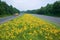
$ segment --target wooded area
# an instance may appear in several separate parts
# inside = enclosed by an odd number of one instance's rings
[[[48,4],[44,7],[39,8],[41,9],[33,10],[28,10],[25,12],[29,13],[33,13],[36,14],[34,13],[39,14],[52,16],[59,16],[60,18],[60,1],[57,1],[52,4]]]
[[[9,6],[7,3],[0,0],[0,16],[8,15],[12,15],[16,13],[20,13],[20,11],[11,5]]]

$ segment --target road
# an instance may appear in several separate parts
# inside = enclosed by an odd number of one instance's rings
[[[56,25],[60,26],[60,17],[55,17],[43,15],[33,14],[32,15],[40,18],[48,22],[53,23]]]
[[[55,24],[55,25],[59,25],[60,27],[60,17],[54,17],[42,15],[34,14],[32,14],[32,15],[40,18],[44,20]],[[8,16],[10,17],[0,18],[0,24],[13,19],[17,17],[18,16]],[[20,14],[20,16],[21,16],[21,15]]]
[[[1,24],[8,21],[13,19],[17,17],[18,16],[7,16],[9,17],[0,18],[0,24]]]

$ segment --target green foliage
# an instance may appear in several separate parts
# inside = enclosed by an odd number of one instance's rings
[[[20,13],[20,11],[19,10],[15,8],[11,5],[10,6],[8,5],[4,2],[3,2],[0,0],[0,16],[3,15],[12,15],[16,13]]]
[[[47,15],[54,16],[60,16],[60,1],[57,1],[53,4],[47,4],[47,6],[43,7],[42,7],[39,9],[38,9],[36,13],[39,14]]]
[[[60,16],[60,1],[56,1],[53,5],[53,11],[55,15]]]
[[[32,11],[34,10],[25,11],[28,13],[33,13],[45,15],[54,16],[59,16],[60,18],[60,1],[56,1],[56,2],[52,4],[48,4],[44,7],[42,7],[39,9]]]

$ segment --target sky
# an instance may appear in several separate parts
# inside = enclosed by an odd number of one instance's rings
[[[16,8],[20,10],[21,11],[32,10],[41,8],[41,6],[46,6],[48,3],[51,4],[53,3],[58,0],[1,0],[4,1],[9,5],[11,5]]]

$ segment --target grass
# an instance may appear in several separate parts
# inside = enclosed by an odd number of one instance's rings
[[[12,20],[0,25],[0,40],[60,40],[60,30],[57,29],[55,25],[49,23],[44,21],[44,20],[41,19],[36,17],[29,14],[25,14],[21,16]]]

